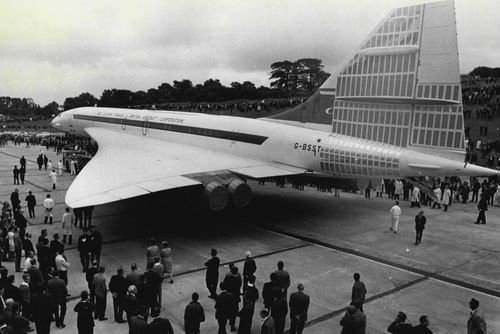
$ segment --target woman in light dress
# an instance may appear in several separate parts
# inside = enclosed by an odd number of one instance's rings
[[[161,262],[164,268],[164,277],[170,277],[170,283],[174,283],[173,279],[172,260],[172,256],[171,254],[172,252],[168,242],[163,240],[162,244],[162,248],[160,252]]]

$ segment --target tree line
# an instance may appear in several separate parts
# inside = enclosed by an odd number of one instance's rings
[[[250,81],[238,82],[232,82],[229,87],[225,86],[217,79],[208,79],[202,84],[193,84],[191,80],[185,79],[178,81],[174,80],[172,84],[163,83],[157,87],[133,92],[126,89],[104,89],[99,99],[87,92],[74,97],[67,97],[63,103],[64,110],[85,106],[117,107],[148,105],[177,102],[218,102],[245,99],[249,100],[290,97],[291,96],[309,95],[320,86],[329,75],[323,69],[322,60],[314,58],[305,58],[292,62],[287,60],[273,63],[269,73],[270,87],[262,86],[258,87]],[[47,116],[58,113],[60,105],[54,101],[42,107],[29,98],[22,98],[0,97],[0,114],[21,116],[32,115],[43,115]]]

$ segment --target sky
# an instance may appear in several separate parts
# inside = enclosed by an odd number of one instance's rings
[[[190,79],[195,85],[211,78],[218,79],[228,87],[232,81],[250,81],[258,85],[269,86],[269,70],[272,63],[284,60],[294,61],[303,58],[321,58],[327,72],[335,73],[357,49],[366,37],[391,9],[426,2],[421,0],[169,0],[48,0],[1,0],[0,5],[0,96],[29,97],[42,106],[54,101],[62,104],[65,98],[88,92],[99,98],[104,89],[128,89],[134,91],[155,88],[165,82],[172,84],[174,80]],[[455,0],[461,73],[467,73],[477,66],[500,67],[500,2],[496,0]]]

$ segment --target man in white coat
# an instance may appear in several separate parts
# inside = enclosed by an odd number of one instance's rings
[[[444,211],[447,211],[448,207],[450,203],[451,195],[451,190],[449,189],[449,185],[446,185],[445,189],[442,196],[442,203],[444,207]]]
[[[389,211],[391,215],[391,226],[389,230],[392,232],[397,233],[398,226],[401,213],[402,213],[401,209],[399,206],[399,202],[397,201],[396,200],[395,204]]]
[[[49,174],[50,177],[52,181],[52,188],[53,190],[56,189],[57,181],[57,174],[53,168],[52,170]]]
[[[441,189],[439,185],[436,185],[435,189],[433,191],[435,196],[437,200],[435,200],[434,205],[433,203],[432,209],[436,208],[437,205],[438,209],[441,209],[441,203],[442,193]]]
[[[54,201],[51,197],[48,193],[43,203],[43,205],[45,209],[45,215],[44,224],[46,224],[49,222],[51,225],[53,222],[53,216],[52,211],[55,205]]]
[[[62,176],[63,168],[63,164],[61,160],[58,163],[58,175],[61,176]]]

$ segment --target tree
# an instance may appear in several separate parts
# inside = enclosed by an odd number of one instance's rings
[[[47,116],[51,116],[59,113],[59,106],[57,102],[53,101],[45,106],[42,110],[42,115]]]
[[[64,104],[64,110],[68,110],[79,107],[92,106],[94,106],[100,101],[91,94],[87,92],[81,94],[77,97],[70,97],[65,99]]]
[[[328,78],[330,74],[323,71],[324,66],[321,63],[323,62],[319,59],[313,58],[304,58],[296,61],[298,69],[298,85],[300,89],[304,91],[309,92],[313,91],[319,88],[324,81]]]
[[[172,94],[177,101],[183,101],[187,100],[189,96],[188,95],[193,92],[192,91],[193,85],[191,81],[186,79],[181,80],[183,81],[174,81],[173,90]]]
[[[280,90],[286,94],[294,93],[297,89],[296,66],[291,61],[285,60],[286,61],[276,62],[271,65],[270,80],[275,80],[270,83],[272,88],[275,88]]]
[[[99,106],[108,107],[119,107],[128,106],[131,104],[133,93],[128,90],[124,90],[113,89],[109,90],[104,90],[102,94],[100,99]]]

